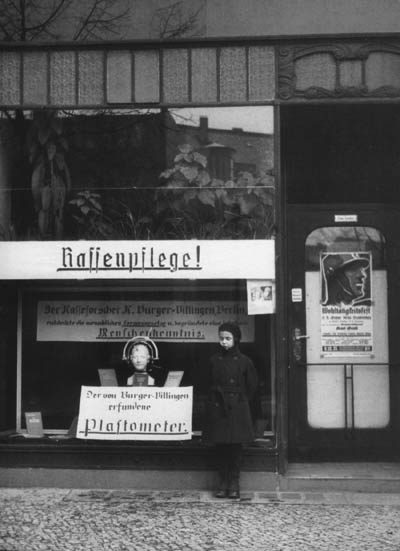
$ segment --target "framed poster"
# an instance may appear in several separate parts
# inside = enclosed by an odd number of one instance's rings
[[[369,252],[342,253],[338,252],[322,252],[320,256],[321,302],[320,312],[321,318],[321,355],[333,357],[340,356],[373,356],[373,314],[372,291],[372,258]]]

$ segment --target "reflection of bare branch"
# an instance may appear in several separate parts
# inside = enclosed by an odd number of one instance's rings
[[[26,22],[25,31],[27,33],[32,33],[32,40],[44,33],[50,34],[49,29],[53,22],[63,13],[70,3],[70,0],[59,0],[58,4],[54,4],[51,11],[44,15],[44,19],[40,23],[34,24],[32,23],[30,27]],[[38,14],[40,10],[37,5],[32,5],[30,9],[35,9]]]
[[[73,0],[2,0],[0,12],[0,39],[5,40],[12,41],[16,40],[20,41],[33,40],[38,37],[47,38],[49,37],[58,38],[52,27],[70,5]]]
[[[124,21],[129,13],[131,5],[130,0],[86,0],[82,2],[78,0],[0,0],[0,40],[9,41],[28,41],[44,39],[59,39],[61,36],[66,39],[70,38],[75,40],[104,39],[108,35],[120,32]]]
[[[108,117],[112,116],[114,121],[116,121],[118,116],[125,117],[123,119],[130,118],[130,121],[121,123],[110,128],[102,129],[90,130],[87,128],[79,128],[79,130],[64,130],[65,136],[69,138],[76,135],[99,135],[116,133],[128,131],[138,125],[143,123],[144,118],[160,114],[161,110],[149,109],[127,109],[119,110],[107,108],[105,109],[101,109],[86,111],[64,110],[60,110],[59,113],[63,118],[88,117]]]
[[[152,27],[159,37],[165,39],[171,39],[186,36],[193,36],[201,33],[201,27],[200,23],[201,15],[205,5],[204,0],[201,0],[198,8],[191,11],[184,10],[184,0],[178,0],[155,10],[152,21]]]
[[[129,2],[118,0],[92,0],[85,14],[79,18],[78,25],[73,40],[103,39],[104,33],[115,34],[120,30],[120,23],[128,16],[130,9]],[[118,1],[119,9],[116,9]]]

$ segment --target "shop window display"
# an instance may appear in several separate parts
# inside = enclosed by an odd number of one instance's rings
[[[116,111],[26,112],[16,120],[0,119],[1,195],[4,199],[0,213],[1,238],[5,241],[51,241],[68,243],[85,240],[91,243],[127,241],[154,241],[270,239],[274,233],[273,120],[271,107]],[[85,330],[65,334],[66,323],[86,314],[68,314],[68,308],[92,305],[99,309],[116,308],[115,323],[123,323],[122,305],[130,304],[138,322],[143,324],[142,337],[153,339],[157,345],[164,377],[168,372],[183,371],[181,385],[194,385],[193,428],[195,434],[202,434],[206,393],[205,364],[215,349],[215,328],[225,321],[238,321],[245,334],[241,349],[254,360],[259,382],[252,405],[252,414],[258,438],[274,430],[273,318],[268,314],[248,315],[246,279],[169,279],[167,272],[164,280],[119,281],[117,274],[111,281],[86,279],[54,282],[36,281],[30,285],[14,282],[14,298],[8,306],[17,339],[3,339],[4,352],[11,361],[7,361],[7,405],[3,407],[2,428],[10,428],[17,410],[17,428],[25,430],[24,411],[41,411],[45,432],[66,431],[77,414],[81,385],[100,385],[99,369],[115,369],[119,385],[131,384],[132,368],[123,358],[124,345],[138,335],[105,333],[100,336]],[[202,322],[212,327],[212,337],[201,332]],[[50,312],[51,307],[65,309],[60,319]],[[169,324],[170,334],[162,334],[159,322]],[[94,316],[92,330],[101,320]],[[165,382],[157,378],[156,385]]]
[[[52,431],[67,429],[79,410],[80,389],[82,385],[93,386],[100,385],[99,369],[115,369],[119,387],[134,384],[132,377],[137,368],[133,369],[134,349],[146,347],[147,336],[125,340],[123,329],[101,336],[101,327],[97,326],[106,315],[111,323],[123,325],[126,319],[123,313],[127,307],[136,312],[133,331],[156,335],[151,340],[156,343],[159,357],[147,371],[157,385],[163,386],[167,373],[183,371],[181,386],[194,385],[193,431],[202,431],[207,390],[207,373],[208,359],[216,350],[215,332],[219,324],[230,317],[238,319],[244,335],[241,346],[243,352],[252,357],[258,374],[259,384],[252,404],[254,421],[258,428],[258,436],[272,429],[271,397],[273,390],[271,376],[271,348],[265,344],[271,340],[271,315],[247,316],[245,281],[234,281],[203,282],[200,287],[196,282],[181,282],[168,285],[153,283],[150,289],[147,284],[117,289],[88,287],[84,290],[27,290],[23,293],[22,304],[23,316],[22,320],[21,411],[42,411],[44,427]],[[68,334],[60,327],[60,323],[69,324]],[[112,315],[103,313],[107,308],[114,311]],[[151,361],[149,351],[145,362]],[[71,326],[73,318],[77,325]],[[21,417],[22,429],[25,420]]]

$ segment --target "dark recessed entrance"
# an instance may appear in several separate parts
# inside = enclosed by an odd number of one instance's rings
[[[400,107],[396,105],[353,105],[317,106],[313,105],[282,108],[282,171],[287,201],[287,265],[289,389],[289,460],[296,460],[390,460],[399,457],[400,410],[397,397],[400,392],[400,354],[398,313],[400,300],[400,229]]]
[[[352,105],[316,106],[298,106],[282,108],[282,151],[283,173],[289,203],[375,203],[400,201],[400,105]]]

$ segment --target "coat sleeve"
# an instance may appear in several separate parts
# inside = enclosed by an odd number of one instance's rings
[[[202,386],[204,391],[208,393],[211,390],[215,383],[213,375],[213,360],[213,356],[209,358],[208,359],[205,364],[203,370],[203,375]]]
[[[248,398],[251,399],[255,393],[258,383],[258,377],[257,372],[251,359],[247,358],[246,370],[245,373],[246,393]]]

